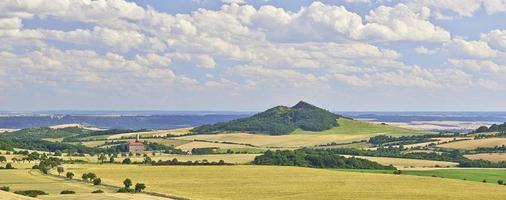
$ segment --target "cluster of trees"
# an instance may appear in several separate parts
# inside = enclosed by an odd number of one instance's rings
[[[375,136],[370,138],[368,142],[375,145],[403,145],[419,143],[426,142],[437,141],[433,139],[430,138],[445,137],[450,137],[455,136],[453,137],[459,136],[459,133],[439,133],[437,134],[413,135],[411,136],[402,136],[398,137],[382,135]]]
[[[194,148],[191,150],[192,154],[197,155],[214,154],[217,152],[218,148],[216,147],[206,147],[204,148]]]
[[[49,194],[45,192],[40,190],[25,190],[21,191],[16,191],[13,193],[17,194],[31,197],[35,197],[34,198],[40,195],[47,195]]]
[[[419,152],[413,153],[403,153],[404,149],[402,148],[391,147],[385,148],[381,147],[376,150],[367,150],[351,148],[340,148],[329,150],[337,154],[350,155],[362,156],[383,157],[405,158],[414,159],[432,160],[441,161],[446,161],[457,162],[462,159],[467,159],[463,156],[462,156],[458,150],[454,150],[440,154],[436,153]]]
[[[218,161],[220,162],[214,162],[216,161],[209,162],[208,160],[196,161],[183,161],[185,162],[179,161],[175,158],[173,159],[164,161],[160,160],[156,162],[154,161],[150,164],[155,165],[234,165],[230,163],[226,163],[222,160]]]
[[[375,145],[403,145],[419,143],[436,141],[438,141],[433,139],[419,136],[405,136],[397,137],[382,135],[378,135],[380,136],[375,136],[370,138],[368,142]]]
[[[66,142],[74,142],[86,140],[86,138],[94,136],[111,135],[119,134],[124,133],[130,133],[141,132],[150,131],[146,129],[134,130],[126,129],[108,129],[110,130],[96,131],[92,131],[84,133],[78,134],[80,135],[75,135],[71,137],[65,137],[63,141]]]
[[[378,163],[363,159],[351,157],[349,158],[337,155],[332,150],[322,149],[318,150],[312,149],[301,149],[292,151],[287,150],[267,151],[262,155],[255,157],[253,163],[257,165],[271,165],[294,166],[321,168],[334,168],[357,169],[396,169],[392,166],[385,166]]]
[[[494,124],[489,127],[485,126],[482,126],[475,130],[473,133],[491,132],[502,132],[502,133],[506,132],[506,122],[502,124]]]
[[[275,107],[247,118],[238,119],[227,122],[222,122],[211,125],[205,125],[197,127],[190,131],[194,134],[226,132],[231,132],[236,131],[256,133],[264,133],[274,135],[281,135],[290,133],[300,128],[300,129],[310,131],[320,131],[329,129],[338,125],[336,118],[339,116],[325,110],[303,102],[301,102],[292,107],[280,106]]]
[[[127,178],[123,181],[124,187],[119,189],[117,192],[124,193],[134,193],[142,192],[146,187],[147,186],[143,183],[136,183],[134,187],[135,188],[129,188],[132,186],[132,182],[131,179]]]
[[[101,178],[97,177],[95,173],[88,172],[90,173],[84,173],[81,177],[84,182],[90,182],[94,184],[92,185],[100,185],[102,183]],[[73,176],[73,172],[71,175]]]

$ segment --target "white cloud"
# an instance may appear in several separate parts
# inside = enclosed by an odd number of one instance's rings
[[[438,49],[429,49],[423,46],[419,46],[421,47],[418,47],[414,49],[416,53],[420,54],[431,55],[436,54],[438,51]]]
[[[200,55],[196,57],[197,66],[203,68],[209,68],[211,69],[215,67],[216,65],[216,63],[212,57],[208,55]]]
[[[463,58],[492,58],[497,56],[498,52],[490,48],[490,47],[486,42],[480,41],[469,41],[457,38],[455,39],[445,45],[446,51],[447,51],[451,54],[456,57]]]
[[[493,30],[488,33],[484,34],[481,35],[481,40],[486,42],[492,47],[499,50],[506,51],[506,30]]]

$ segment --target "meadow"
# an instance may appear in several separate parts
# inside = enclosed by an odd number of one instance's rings
[[[435,176],[444,178],[464,180],[475,181],[481,182],[485,180],[489,183],[497,184],[497,180],[502,180],[506,181],[506,169],[490,169],[492,168],[484,169],[460,169],[454,168],[456,169],[441,169],[431,170],[423,171],[425,170],[417,171],[403,171],[403,174],[415,175],[420,176]]]
[[[232,166],[163,166],[111,165],[103,165],[66,165],[67,170],[79,174],[87,172],[93,172],[103,179],[104,183],[120,186],[124,178],[130,178],[134,182],[141,182],[147,184],[147,191],[156,192],[194,199],[474,199],[506,199],[506,187],[503,186],[467,181],[426,177],[350,172],[332,170],[295,167],[269,166],[252,166],[248,165]]]

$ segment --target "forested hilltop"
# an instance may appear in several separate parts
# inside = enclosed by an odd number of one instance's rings
[[[485,126],[482,126],[477,129],[474,131],[475,133],[490,132],[505,132],[506,130],[506,122],[502,124],[494,124],[489,127]]]
[[[275,107],[247,118],[238,119],[227,122],[222,122],[211,125],[205,125],[197,127],[191,130],[192,133],[197,134],[227,132],[238,132],[261,133],[276,135],[288,134],[298,129],[309,131],[323,131],[338,126],[336,119],[341,116],[335,114],[305,102],[301,101],[292,107],[280,106]]]

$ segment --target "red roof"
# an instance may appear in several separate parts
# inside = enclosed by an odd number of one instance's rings
[[[145,145],[141,142],[129,142],[128,145],[131,146],[143,146]]]

